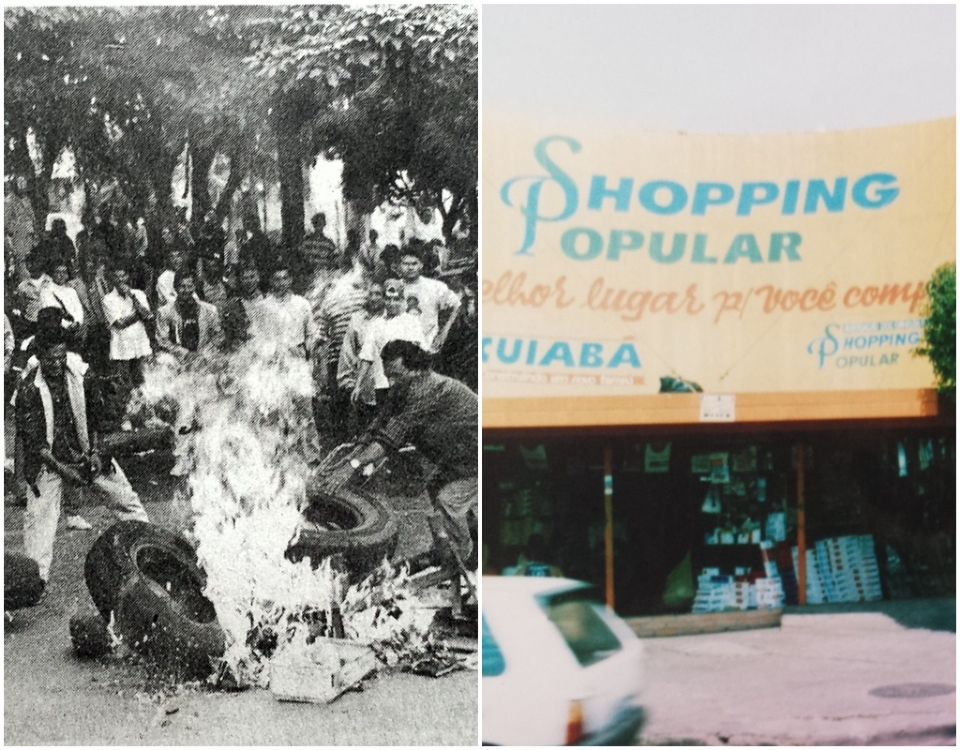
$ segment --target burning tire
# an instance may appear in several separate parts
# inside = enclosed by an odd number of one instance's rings
[[[4,552],[4,610],[9,611],[28,607],[36,605],[42,596],[45,586],[40,576],[37,561],[22,554]]]
[[[315,566],[324,558],[341,555],[351,576],[357,578],[363,577],[392,555],[397,543],[398,525],[393,513],[380,501],[373,497],[365,497],[345,489],[337,495],[310,493],[310,504],[303,514],[303,521],[298,535],[287,552],[288,558],[297,561],[308,557]]]
[[[194,550],[184,538],[158,526],[138,521],[124,521],[113,525],[95,542],[86,559],[85,574],[88,589],[101,615],[107,620],[114,613],[116,629],[126,643],[164,671],[183,679],[201,679],[211,673],[214,659],[224,654],[225,636],[218,623],[213,605],[202,593],[207,579],[198,564]]]

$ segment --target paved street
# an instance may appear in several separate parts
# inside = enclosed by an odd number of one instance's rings
[[[782,628],[646,640],[646,701],[650,719],[641,739],[641,744],[818,745],[954,745],[956,720],[956,665],[955,598],[860,605],[793,608],[783,615]]]
[[[117,662],[79,661],[72,652],[67,624],[72,613],[89,602],[82,570],[87,549],[112,520],[104,510],[90,508],[83,513],[96,529],[86,532],[67,532],[61,525],[49,591],[40,606],[16,612],[4,632],[4,744],[183,745],[448,745],[477,744],[477,672],[461,671],[437,679],[398,673],[379,675],[363,683],[363,691],[347,693],[330,705],[279,703],[265,690],[228,693],[194,689],[178,694],[172,689],[150,681],[140,666]],[[170,501],[171,484],[162,474],[142,472],[160,479],[138,479],[130,473],[153,521],[173,528],[182,527],[186,509]],[[10,550],[22,550],[22,511],[8,502],[5,506],[5,543]],[[417,535],[408,529],[408,544]]]

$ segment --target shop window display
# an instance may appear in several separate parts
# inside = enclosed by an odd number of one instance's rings
[[[892,430],[733,435],[612,438],[614,571],[616,609],[622,616],[781,605],[797,602],[797,498],[798,444],[803,443],[805,491],[808,602],[945,595],[955,589],[955,435]],[[605,577],[603,487],[603,438],[500,442],[503,451],[484,455],[484,539],[488,573],[498,573],[517,564],[531,535],[543,537],[549,561],[566,575],[602,585]]]

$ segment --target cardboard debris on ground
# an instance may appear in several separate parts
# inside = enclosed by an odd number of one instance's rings
[[[357,685],[368,675],[377,669],[378,661],[370,644],[345,639],[319,638],[311,644],[289,644],[272,659],[270,665],[270,690],[276,700],[283,701],[329,703],[349,689]]]

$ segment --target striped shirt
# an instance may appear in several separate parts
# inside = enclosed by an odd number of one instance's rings
[[[350,273],[340,279],[328,290],[320,307],[316,322],[320,340],[327,344],[327,363],[338,363],[343,340],[352,316],[363,308],[367,296],[366,285],[362,276]]]

